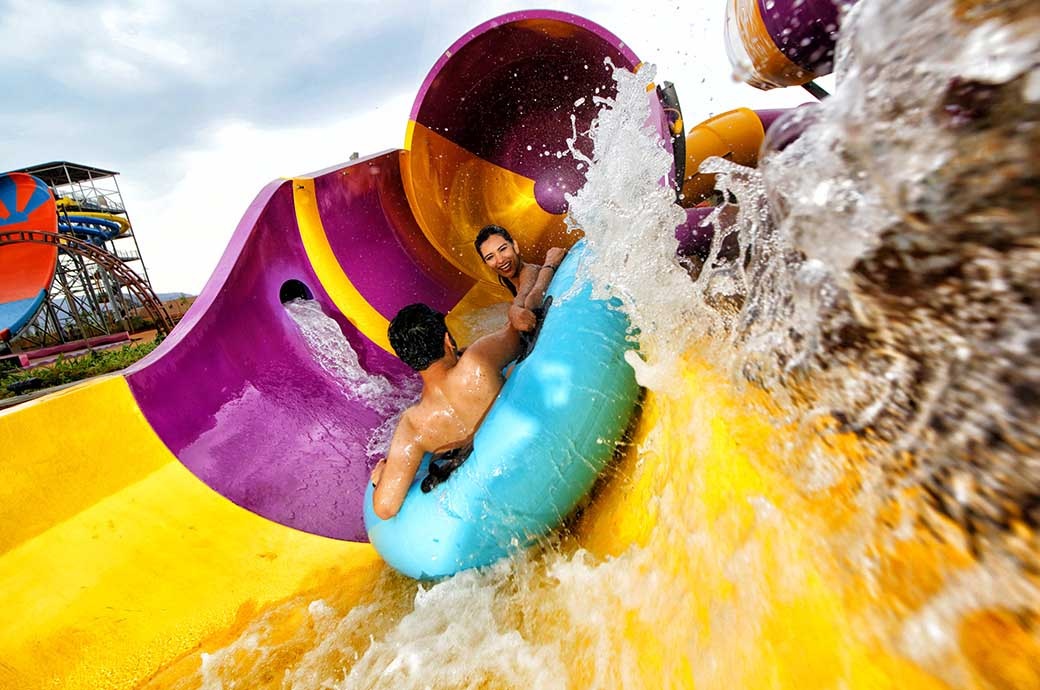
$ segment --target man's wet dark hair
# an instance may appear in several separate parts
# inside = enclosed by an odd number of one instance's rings
[[[496,235],[500,235],[508,242],[512,243],[513,239],[508,231],[504,228],[500,226],[491,224],[484,227],[477,234],[474,244],[476,251],[483,259],[483,254],[481,250],[481,245],[490,237]]]
[[[447,332],[444,315],[424,304],[418,303],[407,306],[400,310],[391,322],[388,329],[388,335],[390,343],[399,358],[415,371],[425,370],[435,361],[444,356],[444,336]]]

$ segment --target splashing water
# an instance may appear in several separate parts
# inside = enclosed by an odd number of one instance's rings
[[[862,1],[847,18],[837,54],[839,88],[830,100],[791,115],[780,128],[803,133],[793,143],[774,133],[757,171],[714,160],[703,165],[738,202],[716,210],[710,255],[690,276],[675,258],[674,228],[684,219],[665,185],[671,159],[647,123],[646,91],[653,69],[614,73],[619,88],[589,132],[595,146],[585,187],[570,199],[570,224],[585,231],[595,259],[583,268],[601,295],[618,296],[638,331],[639,354],[628,357],[643,384],[653,389],[624,456],[580,517],[541,546],[488,569],[422,585],[383,570],[369,592],[352,596],[336,577],[245,622],[236,641],[208,652],[188,677],[155,680],[161,687],[339,688],[920,687],[1030,688],[1040,686],[1040,621],[1037,554],[1040,354],[1038,188],[1038,7],[1027,2]]]
[[[695,294],[688,276],[676,259],[675,227],[685,220],[685,212],[674,204],[674,191],[662,181],[670,175],[673,157],[650,122],[650,106],[645,92],[652,83],[656,69],[646,64],[636,74],[614,68],[618,90],[613,100],[595,96],[595,101],[604,106],[588,133],[595,145],[594,159],[588,159],[575,146],[576,137],[568,142],[573,157],[589,166],[586,182],[579,194],[566,196],[569,205],[568,228],[583,230],[594,259],[583,266],[583,275],[592,280],[595,297],[618,296],[639,336],[641,358],[631,354],[626,358],[635,369],[641,385],[659,389],[671,378],[667,370],[678,351],[676,344],[687,342],[694,325],[690,303]]]
[[[382,376],[369,374],[360,364],[356,353],[347,341],[335,320],[325,315],[317,301],[296,299],[286,303],[286,309],[296,323],[305,339],[309,349],[322,368],[338,382],[345,394],[363,402],[376,409],[381,409],[385,399],[393,393],[393,386]]]
[[[833,417],[846,429],[885,441],[873,458],[887,476],[879,492],[926,490],[930,499],[912,509],[928,520],[952,519],[964,529],[970,551],[1019,560],[1030,571],[1040,564],[1022,548],[1021,534],[1040,525],[1040,478],[1038,412],[1040,317],[1036,308],[1037,240],[1037,98],[1030,85],[1037,80],[1040,49],[1040,18],[1023,3],[998,3],[987,10],[962,4],[904,2],[891,6],[862,2],[851,14],[840,45],[841,91],[812,111],[797,112],[788,123],[806,132],[781,151],[767,151],[758,171],[743,171],[718,160],[708,165],[745,207],[757,209],[755,223],[718,221],[721,237],[734,236],[740,249],[721,266],[743,276],[737,291],[741,304],[728,335],[741,372],[769,390],[799,415]],[[714,254],[701,281],[710,280],[720,257]],[[811,379],[811,391],[798,383]]]

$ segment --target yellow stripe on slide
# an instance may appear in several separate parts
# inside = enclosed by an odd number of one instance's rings
[[[187,655],[206,649],[206,641],[263,608],[333,576],[347,579],[360,596],[384,567],[371,546],[318,537],[269,521],[233,504],[198,480],[171,454],[142,415],[124,378],[112,376],[0,413],[0,445],[5,451],[3,485],[18,488],[3,495],[3,532],[14,531],[0,557],[0,688],[77,690],[136,687],[160,669]]]
[[[393,354],[387,335],[389,321],[366,301],[351,281],[336,258],[326,235],[317,206],[314,181],[306,178],[292,179],[296,216],[303,244],[312,267],[321,283],[337,307],[358,330],[376,344]]]

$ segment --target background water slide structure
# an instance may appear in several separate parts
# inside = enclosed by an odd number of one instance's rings
[[[80,207],[68,199],[53,198],[61,182],[47,165],[32,168],[37,174],[15,171],[0,175],[0,340],[7,341],[20,337],[14,346],[23,365],[57,351],[70,351],[108,337],[119,325],[128,329],[131,305],[142,308],[152,320],[158,333],[166,334],[174,323],[146,279],[128,264],[140,260],[139,254],[121,254],[105,241],[130,235],[129,220],[109,212],[81,211],[69,215],[68,209]],[[62,162],[61,169],[76,167]]]

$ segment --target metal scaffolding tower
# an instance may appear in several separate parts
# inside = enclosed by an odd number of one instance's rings
[[[19,334],[26,347],[38,347],[127,330],[133,332],[133,316],[147,316],[154,320],[159,332],[169,332],[172,322],[151,287],[150,281],[116,177],[118,172],[62,161],[27,167],[13,172],[24,172],[38,177],[48,185],[58,204],[59,222],[69,226],[75,224],[69,219],[77,214],[99,215],[125,221],[126,229],[114,236],[85,242],[66,233],[53,237],[1,237],[0,241],[38,241],[51,242],[59,246],[58,262],[50,291],[34,321]]]

